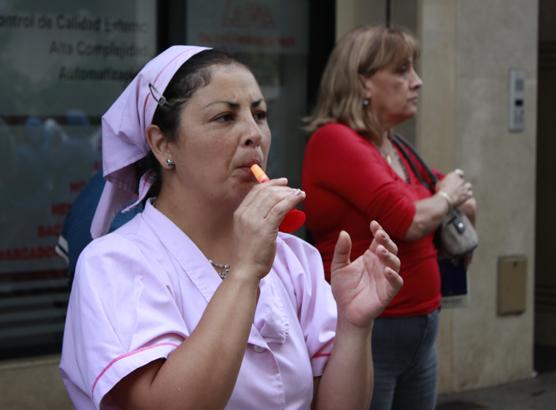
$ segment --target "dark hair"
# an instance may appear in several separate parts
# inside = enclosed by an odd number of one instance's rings
[[[243,65],[226,53],[220,50],[212,49],[202,51],[188,59],[176,72],[163,93],[166,102],[158,105],[153,117],[152,124],[157,125],[166,136],[171,139],[176,139],[179,127],[179,123],[181,108],[187,102],[198,89],[210,84],[212,72],[211,68],[216,65],[225,65],[236,64]]]
[[[249,70],[249,68],[223,51],[215,49],[209,49],[200,52],[190,58],[176,71],[165,90],[153,116],[152,124],[158,126],[168,139],[173,140],[177,139],[180,122],[180,114],[183,107],[197,90],[209,84],[212,78],[212,67],[218,65],[239,65]],[[149,170],[154,170],[157,176],[156,182],[151,189],[149,196],[159,194],[161,178],[160,165],[151,151],[146,157],[135,163],[140,175]]]

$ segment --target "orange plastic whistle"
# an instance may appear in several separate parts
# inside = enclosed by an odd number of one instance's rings
[[[263,170],[259,165],[255,164],[253,164],[250,169],[259,183],[266,182],[270,180]]]
[[[290,233],[295,231],[302,227],[305,221],[306,217],[304,212],[295,208],[293,208],[286,214],[282,222],[279,227],[279,230],[283,232]],[[250,168],[256,179],[260,183],[266,182],[270,180],[269,178],[260,166],[254,163]]]

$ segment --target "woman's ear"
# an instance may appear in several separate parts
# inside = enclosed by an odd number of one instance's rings
[[[162,168],[172,168],[173,160],[170,151],[170,143],[165,135],[157,125],[152,125],[152,124],[148,126],[146,133],[147,142],[151,150]]]
[[[372,97],[374,86],[373,79],[372,81],[372,76],[365,76],[360,74],[359,76],[363,90],[363,94],[367,99],[371,99]]]

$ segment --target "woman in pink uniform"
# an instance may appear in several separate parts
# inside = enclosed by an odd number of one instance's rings
[[[153,59],[141,71],[102,118],[104,176],[107,180],[91,229],[95,239],[79,257],[68,310],[61,363],[62,378],[77,409],[107,408],[162,409],[216,408],[251,409],[366,408],[372,395],[371,334],[373,322],[401,286],[396,246],[376,221],[369,228],[376,239],[362,257],[349,261],[351,241],[347,232],[339,234],[332,270],[332,286],[325,281],[319,252],[297,237],[277,232],[284,215],[306,197],[302,191],[288,187],[285,177],[258,184],[249,168],[255,163],[265,168],[270,146],[265,100],[250,70],[223,53],[198,47],[174,46]],[[115,213],[121,209],[144,200],[145,210],[115,232],[105,234]]]

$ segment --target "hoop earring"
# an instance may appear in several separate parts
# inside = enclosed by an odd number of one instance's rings
[[[167,157],[166,162],[167,166],[171,168],[175,167],[175,163],[172,159],[168,158]]]

